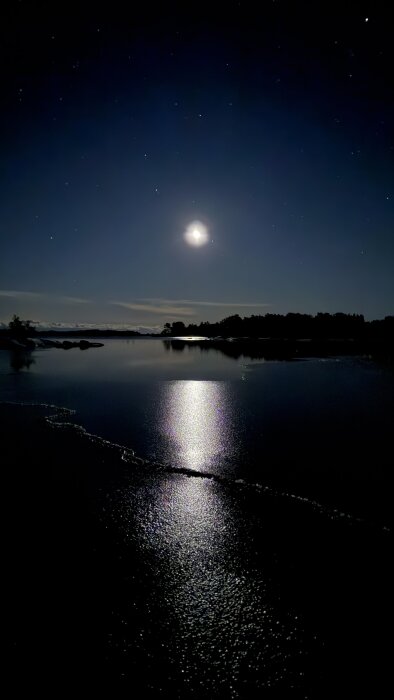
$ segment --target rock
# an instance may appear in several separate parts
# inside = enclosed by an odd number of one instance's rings
[[[91,342],[86,340],[74,341],[65,340],[61,343],[54,343],[54,347],[58,347],[63,349],[68,350],[72,348],[79,348],[83,350],[93,347],[102,347],[104,343]]]
[[[81,340],[79,344],[80,349],[84,350],[90,347],[101,347],[105,344],[102,343],[86,341],[87,340]]]
[[[6,337],[1,339],[0,346],[3,349],[24,351],[33,349],[37,346],[34,341],[30,339],[16,340],[18,339]]]
[[[60,347],[61,345],[60,343],[47,339],[43,338],[39,338],[40,347],[46,348],[55,347]]]
[[[21,349],[26,349],[26,345],[23,343],[17,340],[13,339],[9,339],[9,346],[13,349],[18,349],[23,350]]]
[[[28,338],[22,340],[18,340],[8,337],[0,338],[0,348],[10,350],[18,350],[22,351],[31,350],[38,348],[55,348],[67,350],[74,348],[78,348],[84,350],[93,347],[102,347],[103,343],[89,341],[84,339],[77,341],[66,340],[62,341],[55,340],[44,338],[38,338],[34,339]]]

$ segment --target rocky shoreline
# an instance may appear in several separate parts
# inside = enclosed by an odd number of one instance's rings
[[[29,338],[19,340],[12,338],[0,338],[0,349],[3,349],[17,351],[28,351],[40,348],[55,348],[67,350],[74,348],[78,348],[81,350],[85,350],[94,347],[103,347],[103,343],[89,341],[85,339],[81,339],[80,341],[73,341],[67,340],[61,341],[38,338],[33,339]]]

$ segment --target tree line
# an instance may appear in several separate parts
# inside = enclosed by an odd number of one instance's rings
[[[160,335],[164,337],[197,336],[212,338],[226,338],[233,337],[242,338],[307,339],[371,339],[387,341],[394,341],[394,316],[388,316],[380,320],[365,321],[363,314],[327,313],[318,313],[314,316],[309,314],[291,313],[285,315],[268,313],[264,315],[252,315],[248,317],[241,317],[237,314],[229,316],[218,322],[211,323],[206,321],[197,324],[193,323],[186,325],[183,321],[166,322]],[[44,335],[69,335],[97,337],[124,336],[132,337],[143,335],[136,331],[103,330],[95,329],[84,330],[80,329],[71,331],[51,331],[43,332]],[[1,331],[0,335],[6,334],[18,340],[23,340],[37,335],[37,331],[30,321],[25,321],[14,315],[6,330]]]
[[[248,317],[241,317],[237,314],[229,316],[218,322],[212,323],[204,321],[198,324],[191,323],[187,325],[181,321],[165,323],[161,336],[183,336],[194,335],[207,337],[284,338],[351,338],[358,339],[367,338],[386,339],[394,337],[394,316],[387,316],[381,320],[365,321],[363,314],[327,313],[318,313],[314,315],[295,313],[289,313],[285,315],[268,313],[264,315],[252,315]]]

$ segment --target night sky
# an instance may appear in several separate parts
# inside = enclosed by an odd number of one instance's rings
[[[0,321],[8,322],[13,312],[44,324],[84,324],[155,328],[168,321],[218,320],[231,314],[337,311],[363,313],[367,319],[383,317],[394,312],[394,153],[393,26],[382,2],[259,2],[212,3],[143,4],[144,9],[109,2],[102,8],[90,3],[42,3],[9,1],[1,11],[1,100]],[[188,245],[183,236],[188,224],[199,219],[209,230],[208,244],[198,247]]]

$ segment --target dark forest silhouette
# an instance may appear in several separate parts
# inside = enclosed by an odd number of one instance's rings
[[[162,332],[162,336],[202,336],[210,338],[265,338],[288,339],[358,339],[371,338],[387,340],[394,337],[394,316],[387,316],[381,320],[365,321],[364,316],[360,314],[330,313],[318,313],[314,316],[300,313],[290,313],[283,315],[267,313],[266,315],[254,315],[242,318],[238,314],[230,316],[216,323],[204,322],[186,325],[181,321],[166,323]]]

